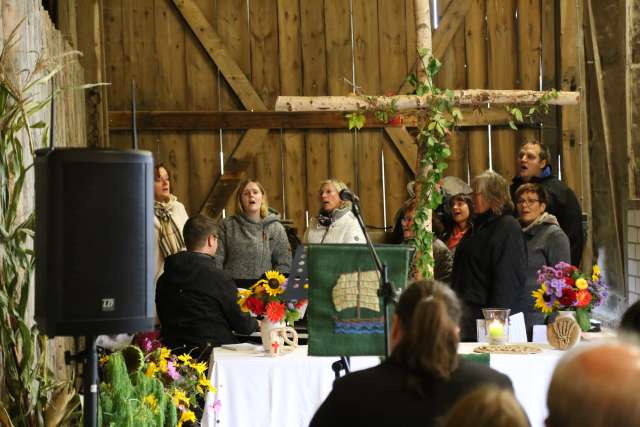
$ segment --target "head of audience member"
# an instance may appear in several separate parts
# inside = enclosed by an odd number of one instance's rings
[[[473,210],[473,204],[472,197],[467,194],[458,194],[450,198],[449,205],[451,212],[451,216],[455,226],[462,230],[466,230],[471,222],[471,217]]]
[[[454,292],[449,286],[434,280],[422,280],[410,284],[403,292],[396,307],[391,335],[392,360],[410,371],[415,373],[432,375],[438,378],[447,379],[457,366],[457,349],[459,342],[459,323],[462,313],[461,304]]]
[[[321,213],[330,214],[337,209],[351,206],[351,202],[340,200],[340,192],[343,190],[348,190],[347,186],[344,182],[334,179],[329,179],[321,182],[319,190],[319,195],[321,207]]]
[[[215,255],[217,248],[218,228],[216,223],[213,219],[201,214],[195,216],[188,219],[184,226],[183,233],[186,249],[192,252],[199,252],[207,254],[211,256]]]
[[[532,183],[528,183],[520,186],[516,191],[516,202],[518,214],[518,218],[522,225],[526,226],[532,223],[545,212],[547,204],[547,195],[545,190],[540,185]]]
[[[533,178],[541,175],[545,167],[549,164],[550,154],[549,148],[543,143],[537,140],[530,140],[524,142],[521,146],[518,156],[519,176],[523,181],[528,182]]]
[[[506,210],[513,210],[513,204],[509,192],[509,187],[507,181],[499,174],[491,170],[487,170],[474,178],[471,185],[473,193],[473,207],[475,215],[480,215],[490,210],[496,215],[500,215]]]
[[[417,203],[415,198],[410,198],[412,199],[407,200],[403,205],[404,214],[401,220],[401,224],[403,235],[403,241],[405,241],[413,239],[415,235],[413,228],[415,214]]]
[[[547,395],[548,417],[546,421],[546,427],[598,427],[605,426],[628,427],[640,425],[640,406],[637,401],[640,394],[640,351],[636,346],[626,343],[610,341],[604,344],[576,350],[563,358],[555,368]]]
[[[255,220],[266,217],[268,214],[268,201],[266,192],[263,186],[260,182],[251,179],[243,181],[240,186],[236,195],[237,209],[245,214],[246,216]]]
[[[627,308],[622,317],[619,327],[620,330],[627,333],[631,333],[640,335],[640,301],[636,301],[636,302]]]
[[[161,202],[169,202],[171,194],[170,181],[170,174],[168,170],[163,163],[159,163],[154,166],[154,200]]]
[[[503,389],[493,386],[480,388],[468,394],[454,405],[442,421],[441,427],[529,427],[529,421],[527,416],[511,390]]]

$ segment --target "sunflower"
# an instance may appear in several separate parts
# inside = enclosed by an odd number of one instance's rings
[[[276,271],[267,271],[265,274],[266,278],[259,281],[262,285],[262,287],[269,296],[276,296],[283,293],[285,289],[283,286],[286,280],[284,276],[280,273]]]
[[[545,284],[542,284],[540,288],[532,292],[532,296],[535,298],[535,302],[534,307],[535,308],[544,314],[547,315],[551,313],[557,305],[557,301],[550,295],[546,295],[547,288]]]
[[[249,312],[249,308],[247,306],[246,302],[248,297],[249,297],[253,294],[252,290],[248,290],[244,289],[238,291],[238,304],[243,312]]]

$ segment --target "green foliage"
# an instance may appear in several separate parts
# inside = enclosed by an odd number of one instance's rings
[[[514,130],[518,130],[517,123],[525,123],[523,122],[533,123],[537,114],[541,113],[544,114],[548,114],[549,110],[549,101],[558,98],[559,95],[556,89],[552,89],[544,93],[535,104],[530,107],[526,113],[523,113],[521,109],[517,107],[505,106],[506,109],[512,117],[509,123],[510,128]]]
[[[122,352],[117,352],[108,357],[104,371],[103,381],[100,385],[99,402],[99,425],[116,427],[127,426],[145,427],[160,426],[174,427],[177,422],[176,409],[169,396],[165,393],[163,384],[157,378],[145,376],[140,370],[136,370],[131,374]]]
[[[449,90],[442,90],[434,86],[433,81],[441,66],[440,62],[435,58],[423,52],[420,57],[426,74],[425,81],[419,81],[417,77],[410,77],[409,81],[414,84],[416,96],[430,95],[427,107],[418,112],[419,131],[417,141],[422,155],[416,179],[417,188],[420,192],[413,225],[415,237],[414,242],[417,251],[420,256],[416,257],[416,267],[422,277],[427,278],[432,277],[434,262],[432,250],[434,236],[433,232],[429,231],[431,221],[430,212],[442,203],[442,195],[437,190],[437,185],[448,165],[446,161],[451,154],[448,141],[457,124],[463,118],[460,110],[454,106],[454,99],[453,92]]]
[[[588,332],[591,327],[589,310],[584,308],[577,308],[576,311],[576,320],[577,322],[580,326],[582,330],[586,332],[587,330]]]
[[[365,117],[363,112],[361,111],[356,111],[358,112],[348,113],[345,115],[348,120],[348,126],[349,130],[355,129],[359,130],[360,129],[364,126],[365,122]]]
[[[25,210],[22,206],[24,184],[32,168],[30,162],[37,144],[33,138],[33,129],[42,129],[43,137],[40,143],[46,143],[47,127],[43,122],[32,123],[32,117],[50,104],[51,96],[38,100],[34,90],[53,78],[62,68],[39,57],[33,70],[16,70],[9,60],[9,52],[18,41],[17,33],[20,23],[7,38],[0,54],[0,248],[0,340],[0,359],[3,381],[0,397],[0,414],[4,414],[14,426],[40,426],[45,424],[45,418],[51,426],[70,422],[78,416],[78,398],[75,393],[67,391],[68,382],[55,382],[53,373],[47,366],[47,338],[40,335],[36,326],[31,324],[27,311],[29,290],[34,270],[34,252],[32,248],[34,233],[34,212]]]

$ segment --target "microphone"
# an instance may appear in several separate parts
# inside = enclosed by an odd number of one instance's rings
[[[341,200],[345,201],[349,201],[353,203],[359,203],[359,197],[349,190],[348,189],[344,189],[339,192],[339,196]]]

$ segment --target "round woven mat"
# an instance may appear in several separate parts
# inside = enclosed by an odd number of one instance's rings
[[[476,347],[473,351],[477,353],[484,353],[507,354],[532,354],[539,353],[543,350],[538,347],[533,345],[521,344],[502,344],[500,345],[483,345]]]

